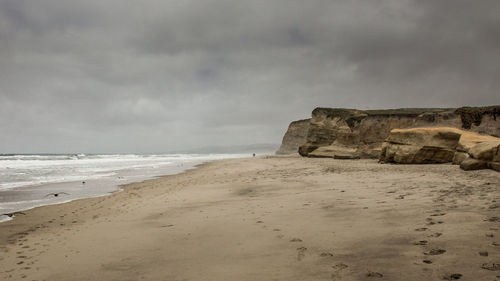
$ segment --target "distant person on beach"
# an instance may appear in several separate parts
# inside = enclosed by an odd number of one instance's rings
[[[253,157],[257,156],[255,155],[257,154],[253,153]]]

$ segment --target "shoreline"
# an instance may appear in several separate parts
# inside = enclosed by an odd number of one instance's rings
[[[49,209],[48,208],[60,205],[65,205],[73,203],[80,205],[81,204],[85,204],[85,201],[91,201],[96,200],[102,197],[110,197],[125,191],[128,187],[142,184],[146,184],[147,182],[154,181],[173,176],[181,175],[183,174],[197,169],[216,161],[223,161],[228,159],[220,159],[216,160],[211,160],[201,163],[193,165],[188,168],[176,173],[156,176],[152,178],[121,184],[116,185],[114,190],[100,195],[90,197],[80,198],[71,199],[67,201],[56,202],[39,206],[32,207],[28,209],[21,210],[19,211],[25,213],[28,215],[38,212],[42,212],[45,208]],[[25,215],[18,215],[20,216],[15,216],[5,221],[0,221],[0,231],[6,223],[12,222],[15,223],[16,218],[18,220],[22,219]],[[4,233],[0,232],[0,251],[5,244],[4,241],[7,241],[4,236]],[[242,158],[234,158],[237,159],[244,159]],[[61,184],[59,183],[52,183],[55,184]]]
[[[112,196],[121,192],[125,191],[129,186],[133,185],[144,184],[148,182],[183,174],[203,167],[213,162],[229,160],[230,159],[218,159],[214,160],[210,160],[199,163],[191,166],[179,172],[175,172],[171,174],[167,174],[155,176],[142,180],[126,183],[114,185],[115,189],[106,193],[90,197],[70,199],[63,201],[51,203],[20,210],[19,211],[27,214],[31,212],[36,212],[37,209],[59,205],[66,204],[74,202],[94,199],[98,199],[101,197],[105,197]],[[5,223],[13,221],[17,218],[18,219],[22,218],[23,214],[19,216],[15,216],[4,221],[0,221],[0,227]],[[77,182],[63,182],[61,183],[52,183],[47,185],[74,183]],[[2,233],[0,233],[0,250],[2,246]],[[231,158],[234,159],[248,159],[246,158]]]
[[[130,168],[111,171],[115,176],[107,176],[99,178],[86,179],[84,186],[81,181],[74,181],[54,182],[9,188],[0,190],[0,197],[8,198],[5,202],[0,202],[0,206],[4,204],[4,209],[0,208],[1,213],[23,212],[40,207],[67,203],[77,200],[89,198],[96,198],[109,195],[121,191],[122,186],[143,181],[181,173],[196,168],[198,165],[213,161],[216,161],[220,159],[214,159],[212,160],[191,160],[182,163],[182,166],[165,165],[161,167],[153,169],[145,170],[140,173],[136,170]],[[55,198],[47,198],[43,195],[54,192],[69,192],[71,195]],[[0,224],[12,220],[13,218],[5,216],[0,216]],[[21,194],[28,194],[31,196],[22,198]],[[5,206],[12,206],[11,209]],[[34,204],[35,201],[40,203]],[[85,190],[82,191],[83,186]]]
[[[464,280],[495,280],[498,271],[481,268],[499,263],[500,255],[498,222],[494,219],[500,199],[500,192],[495,184],[500,178],[495,171],[464,172],[451,165],[388,165],[369,160],[341,160],[271,156],[269,157],[220,160],[212,161],[181,173],[124,185],[123,190],[103,197],[79,199],[68,203],[35,208],[11,221],[0,224],[0,278],[7,280],[242,280],[363,280],[382,275],[384,280],[438,280],[453,274],[462,274]],[[478,253],[487,251],[487,257]]]

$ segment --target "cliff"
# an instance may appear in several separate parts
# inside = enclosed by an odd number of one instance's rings
[[[453,127],[495,136],[500,136],[500,113],[500,106],[491,106],[487,107],[465,107],[456,109],[452,108],[410,109],[364,110],[333,108],[317,108],[313,110],[312,117],[309,122],[309,127],[305,141],[301,137],[291,138],[290,144],[286,135],[283,140],[282,147],[287,147],[287,151],[292,151],[298,144],[302,143],[298,150],[302,156],[315,157],[354,158],[378,158],[384,141],[393,129],[400,129],[422,127]],[[292,129],[289,135],[293,136],[296,129]],[[303,123],[301,128],[307,127]]]
[[[300,146],[306,143],[309,127],[310,119],[306,119],[304,120],[300,120],[291,122],[283,138],[282,143],[276,154],[280,155],[291,154],[297,153]]]

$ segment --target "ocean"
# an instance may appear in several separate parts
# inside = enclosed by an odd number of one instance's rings
[[[164,175],[176,174],[192,168],[201,163],[221,159],[249,157],[249,154],[37,154],[0,154],[0,222],[9,220],[9,217],[2,214],[25,210],[40,206],[67,202],[77,199],[101,196],[120,190],[118,185],[145,180]]]

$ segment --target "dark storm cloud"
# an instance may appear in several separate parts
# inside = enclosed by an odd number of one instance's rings
[[[479,105],[500,103],[498,74],[500,69],[500,2],[493,0],[476,1],[454,0],[433,1],[395,0],[232,1],[228,0],[124,1],[0,0],[0,152],[28,151],[39,152],[87,151],[92,152],[156,152],[216,144],[234,144],[279,142],[290,120],[308,117],[315,106],[371,108]]]

